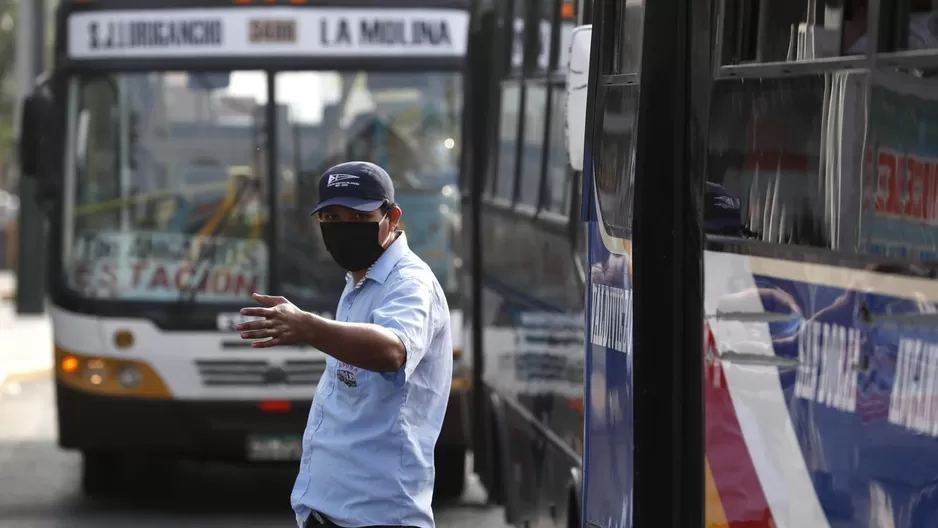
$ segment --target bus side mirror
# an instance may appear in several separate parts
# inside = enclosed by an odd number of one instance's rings
[[[21,117],[20,135],[18,149],[19,160],[22,175],[35,178],[39,178],[41,152],[40,148],[43,117],[43,105],[47,102],[38,91],[30,94],[24,99],[22,108]]]
[[[566,89],[567,95],[565,131],[569,165],[576,171],[583,171],[583,166],[586,114],[590,57],[591,25],[584,25],[574,29],[571,37],[570,54],[566,77]]]
[[[55,162],[58,156],[55,150],[57,146],[55,140],[61,132],[55,128],[53,100],[48,79],[40,79],[35,88],[24,100],[21,115],[18,155],[22,176],[35,179],[37,183],[36,198],[39,203],[48,204],[55,200],[59,193],[61,173]]]

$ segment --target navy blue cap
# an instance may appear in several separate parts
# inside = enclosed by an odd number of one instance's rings
[[[744,227],[741,216],[740,199],[718,184],[707,181],[704,200],[704,228],[706,232],[724,232],[734,230],[743,231]]]
[[[322,176],[319,183],[319,202],[314,210],[313,215],[328,206],[337,205],[365,212],[370,212],[376,210],[384,204],[394,202],[394,189],[392,179],[384,169],[374,163],[359,161],[353,161],[340,164],[328,169]]]

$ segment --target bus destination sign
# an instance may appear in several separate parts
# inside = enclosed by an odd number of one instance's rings
[[[444,9],[370,8],[351,9],[282,7],[278,8],[186,9],[133,11],[86,11],[70,15],[68,23],[68,57],[77,60],[143,58],[147,59],[178,58],[272,56],[349,57],[377,56],[382,57],[463,57],[467,44],[469,16],[465,10]]]

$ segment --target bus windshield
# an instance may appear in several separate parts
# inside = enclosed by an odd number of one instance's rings
[[[460,76],[454,73],[286,72],[274,74],[273,84],[263,71],[242,71],[222,73],[146,72],[74,77],[69,87],[66,198],[64,203],[63,270],[67,285],[85,297],[139,301],[239,302],[248,300],[252,291],[269,291],[272,276],[284,294],[302,304],[333,304],[344,286],[343,275],[325,249],[310,210],[315,202],[319,175],[330,165],[351,159],[371,160],[386,167],[395,179],[398,200],[405,212],[404,224],[411,246],[435,268],[442,282],[455,282],[452,233],[457,229],[455,183],[459,151]],[[272,188],[277,191],[276,240],[268,240]],[[268,102],[274,102],[276,123],[267,124]],[[277,164],[277,182],[269,175],[270,155]],[[271,150],[271,136],[276,136],[276,153]],[[278,258],[267,258],[274,247]]]
[[[278,73],[275,79],[277,103],[287,108],[280,116],[280,128],[289,138],[280,150],[280,166],[296,180],[281,185],[282,229],[287,236],[281,243],[280,281],[286,294],[301,301],[320,295],[329,287],[338,288],[332,297],[337,297],[344,285],[322,242],[319,227],[309,214],[318,199],[318,178],[329,166],[350,160],[372,161],[386,168],[394,180],[396,200],[404,212],[400,226],[407,232],[409,246],[431,266],[444,288],[452,292],[457,281],[454,243],[458,229],[458,201],[456,181],[459,157],[461,106],[461,75],[457,73],[407,72],[319,71]],[[313,262],[317,257],[329,262]]]

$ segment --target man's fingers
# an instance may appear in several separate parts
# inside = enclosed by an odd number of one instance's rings
[[[255,293],[251,296],[258,302],[266,306],[271,307],[288,302],[287,299],[281,296],[274,296],[264,295],[259,293]]]
[[[271,339],[260,341],[255,341],[251,343],[251,348],[267,348],[279,345],[281,341],[277,338],[271,338]]]
[[[274,314],[273,310],[269,308],[257,307],[249,307],[247,308],[242,308],[240,312],[242,316],[243,315],[250,316],[266,317],[270,317]]]
[[[273,327],[273,321],[268,320],[264,319],[264,320],[251,321],[243,323],[241,323],[236,326],[236,330],[241,331],[258,330]]]
[[[274,329],[266,328],[262,328],[264,329],[259,329],[244,331],[240,334],[243,339],[258,339],[270,337],[277,335],[278,332]]]

